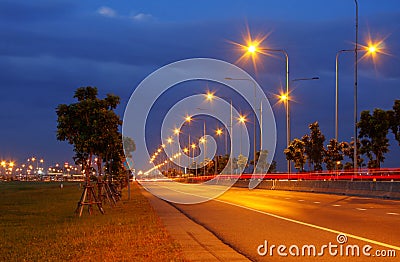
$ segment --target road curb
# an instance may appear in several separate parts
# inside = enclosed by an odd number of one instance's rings
[[[190,261],[249,261],[248,259],[225,244],[213,234],[202,226],[189,219],[189,218],[169,203],[156,197],[147,191],[139,184],[142,194],[147,198],[154,209],[159,216],[165,227],[175,241],[181,245],[184,257]]]

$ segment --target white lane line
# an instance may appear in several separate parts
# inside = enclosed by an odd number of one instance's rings
[[[318,204],[322,203],[320,202],[316,201],[312,203]]]
[[[301,199],[297,201],[301,202],[304,202],[306,200]]]
[[[396,216],[400,215],[399,213],[396,213],[390,212],[385,214],[390,215],[398,215]]]
[[[367,242],[388,248],[393,249],[400,251],[400,246],[396,246],[377,241],[362,237],[343,232],[328,228],[296,220],[284,217],[270,213],[259,210],[245,206],[241,206],[241,205],[217,199],[212,199],[215,201],[242,208],[251,211],[270,216],[276,218],[284,220],[290,222],[295,223],[313,228],[333,233],[338,234],[345,234],[349,237],[359,240]],[[159,185],[159,186],[175,192],[191,195],[195,196],[199,195],[183,192],[178,190],[172,189],[168,187],[164,187]]]
[[[360,208],[355,208],[360,211],[364,211],[368,209]]]
[[[366,238],[347,233],[328,228],[308,223],[284,217],[270,213],[255,209],[250,207],[244,206],[242,206],[238,204],[232,203],[217,199],[213,200],[216,201],[230,205],[238,207],[252,211],[262,214],[270,216],[276,218],[295,223],[313,228],[329,232],[337,234],[345,234],[349,237],[359,240],[367,242],[373,244],[400,251],[400,246],[396,246],[381,242]]]
[[[338,204],[334,204],[334,205],[331,206],[337,207],[342,206]]]

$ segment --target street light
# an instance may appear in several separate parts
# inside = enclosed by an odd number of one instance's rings
[[[337,52],[336,56],[335,69],[336,74],[335,97],[335,138],[337,142],[338,140],[338,124],[339,120],[338,118],[338,114],[339,92],[339,87],[338,89],[339,81],[339,68],[338,70],[339,64],[339,57],[341,53],[348,52],[354,52],[354,50],[341,50]]]
[[[339,126],[339,118],[338,114],[339,108],[339,58],[340,54],[347,52],[354,52],[354,50],[348,49],[342,49],[344,50],[339,50],[336,55],[335,66],[335,84],[335,134],[335,138],[337,142],[339,138],[338,124]],[[363,48],[357,48],[357,51],[365,51],[365,52],[373,55],[374,54],[378,52],[379,52],[379,50],[377,46],[371,43],[369,45]],[[355,118],[355,126],[357,122],[357,118]],[[357,98],[355,98],[355,103],[357,103]],[[357,96],[356,92],[354,96]],[[357,131],[357,127],[355,131],[356,133]],[[356,106],[355,109],[356,111]]]
[[[233,109],[232,102],[231,98],[224,98],[229,99],[230,103],[230,127],[231,145],[231,150],[232,160],[231,157],[229,158],[230,162],[230,175],[232,175],[233,169]],[[210,102],[212,102],[215,97],[216,97],[213,92],[212,94],[213,95],[208,97],[211,99],[206,99]],[[226,142],[226,152],[227,150],[227,140]],[[220,97],[218,98],[222,98],[224,97]]]
[[[249,53],[253,56],[254,56],[258,53],[266,54],[264,53],[267,52],[277,52],[281,53],[285,56],[286,64],[286,97],[287,95],[286,104],[286,119],[287,147],[289,147],[291,134],[290,136],[290,117],[289,94],[289,57],[287,52],[283,49],[275,49],[265,48],[259,47],[260,42],[250,42],[246,49],[248,53]],[[289,159],[287,162],[287,168],[289,175],[291,172],[291,165]]]
[[[237,119],[239,123],[244,125],[244,127],[247,120],[245,116],[243,115],[239,115],[239,117]],[[240,131],[241,129],[240,144],[240,155],[242,155],[242,131],[243,127],[241,127]]]
[[[177,152],[180,152],[180,145],[179,140],[180,130],[179,128],[175,128],[174,131],[175,136],[176,134],[177,148]],[[180,156],[178,153],[178,166],[179,168],[178,169],[180,174],[181,168],[180,160]]]
[[[281,102],[285,103],[286,104],[286,108],[287,110],[289,109],[288,105],[290,100],[289,92],[287,91],[287,92],[282,94],[278,96]],[[294,82],[300,81],[315,80],[319,80],[319,77],[313,77],[309,78],[297,78],[290,81]],[[287,130],[289,133],[288,137],[287,138],[289,139],[287,142],[287,147],[289,147],[290,141],[290,115],[287,112],[287,126],[289,126],[289,129]],[[290,166],[290,160],[288,160],[288,179],[289,177],[291,164]],[[288,88],[286,89],[288,90]]]
[[[215,130],[215,134],[218,136],[220,136],[224,133],[223,132],[222,128],[218,128]],[[216,158],[215,169],[215,174],[219,173],[218,172],[218,155],[216,155],[215,160]],[[225,132],[225,156],[227,153],[227,135]]]
[[[354,170],[356,170],[358,165],[357,164],[357,136],[358,138],[357,131],[357,95],[358,75],[358,19],[358,2],[359,1],[355,0],[356,13],[355,30],[355,46],[354,50],[355,54],[354,59],[355,64],[354,77],[354,136],[355,140],[354,145]]]
[[[254,120],[253,133],[253,145],[254,143],[253,150],[253,160],[254,168],[253,173],[255,173],[256,169],[256,124],[256,112],[254,112],[254,117],[253,122]],[[257,103],[256,102],[256,83],[252,79],[246,78],[236,78],[226,77],[225,80],[245,81],[248,81],[252,83],[253,84],[254,92],[254,110],[256,110]],[[250,46],[249,48],[249,52],[255,52],[256,50],[254,46]],[[262,127],[260,124],[260,141],[261,139],[261,137]],[[260,143],[260,152],[261,150],[261,142]],[[261,117],[262,117],[261,111],[260,113]],[[260,107],[260,112],[261,110],[261,105]]]
[[[186,115],[185,120],[186,124],[187,122],[189,126],[188,143],[188,147],[190,147],[190,124],[192,120],[192,117],[190,115]],[[190,149],[189,152],[188,164],[187,168],[189,168],[190,164]]]
[[[192,159],[194,159],[194,151],[196,148],[197,147],[195,143],[193,143],[191,144],[192,152]],[[195,170],[196,168],[195,173],[195,177],[197,177],[197,163],[196,161],[192,162],[195,163]]]
[[[224,134],[224,130],[223,132],[222,128],[218,128],[215,130],[215,134],[218,136],[220,136]],[[225,148],[224,146],[225,150],[225,156],[227,153],[227,132],[225,132]]]

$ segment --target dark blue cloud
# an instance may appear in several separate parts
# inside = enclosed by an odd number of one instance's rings
[[[0,21],[7,22],[13,22],[22,24],[47,21],[51,21],[59,19],[64,19],[75,9],[76,5],[70,1],[57,0],[51,1],[40,0],[36,1],[23,1],[15,0],[11,1],[7,0],[2,0],[0,3]]]

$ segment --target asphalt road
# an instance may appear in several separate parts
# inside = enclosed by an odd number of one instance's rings
[[[396,261],[400,261],[400,201],[310,193],[233,188],[218,198],[204,203],[188,205],[182,204],[174,204],[178,209],[195,221],[208,229],[224,242],[253,261]],[[338,242],[337,237],[341,232],[347,236],[347,242]],[[391,250],[395,250],[396,257],[378,258],[378,255],[394,256]],[[358,251],[354,245],[358,245],[360,255],[356,257]],[[315,255],[312,247],[306,245],[315,245]],[[267,244],[267,253],[264,248]]]

